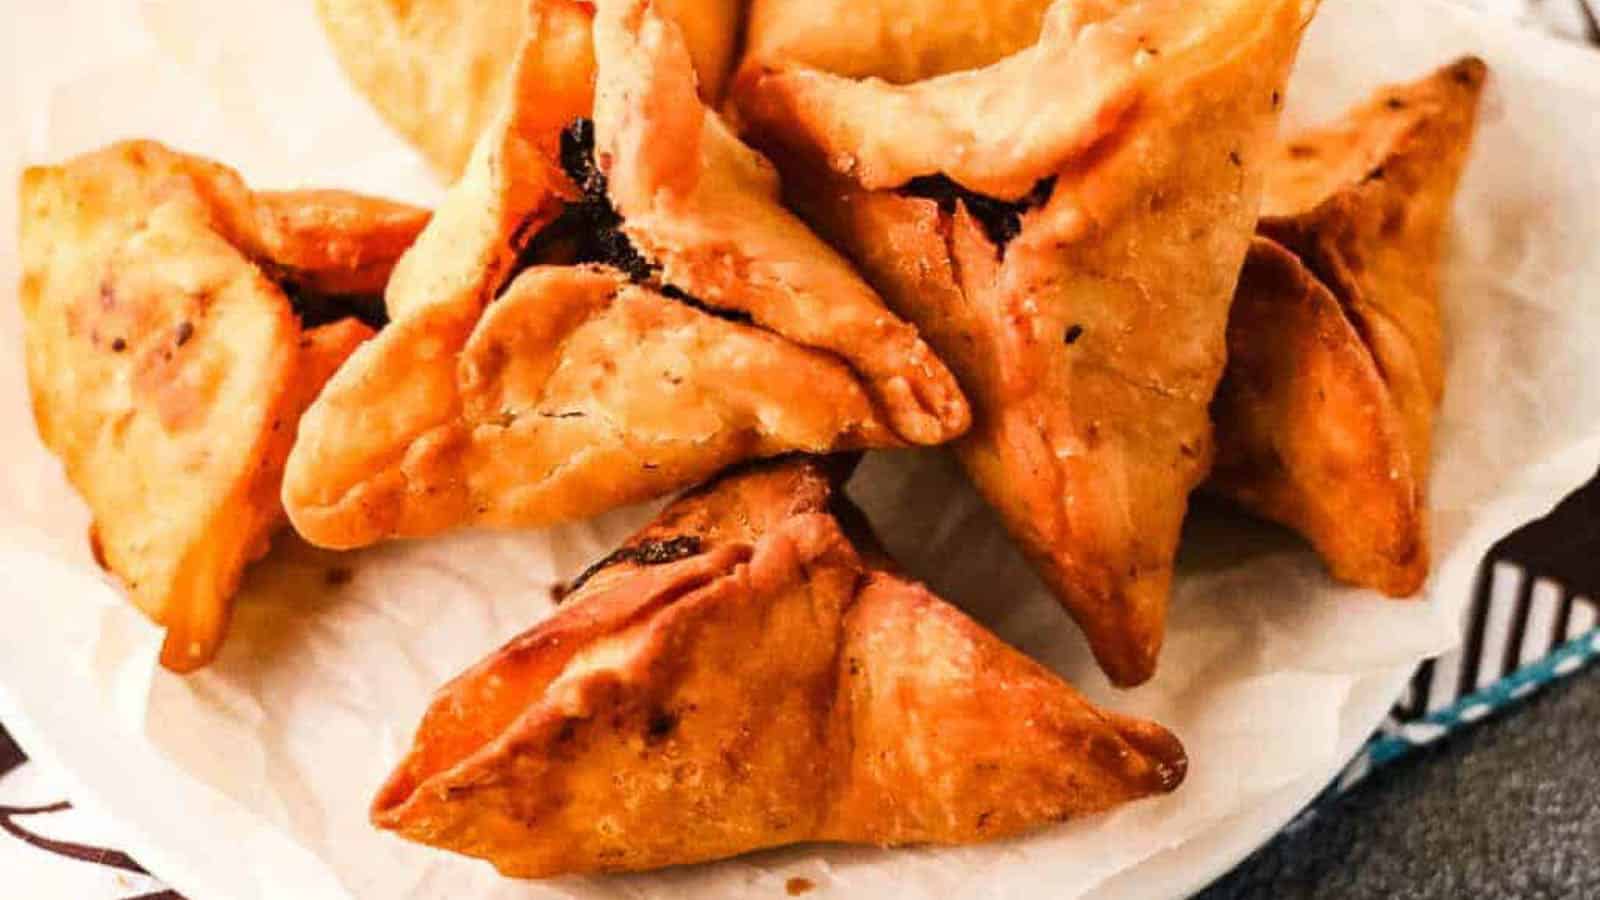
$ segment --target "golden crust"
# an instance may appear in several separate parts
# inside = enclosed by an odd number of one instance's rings
[[[1061,681],[916,584],[862,562],[832,514],[832,487],[816,461],[794,460],[748,469],[681,499],[590,578],[553,617],[442,688],[419,728],[414,746],[374,802],[374,822],[414,840],[488,859],[506,874],[524,877],[644,869],[709,860],[805,840],[876,844],[965,843],[999,838],[1177,788],[1187,765],[1180,744],[1160,726],[1097,710]]]
[[[1266,238],[1258,238],[1245,265],[1229,324],[1229,366],[1213,406],[1219,448],[1211,486],[1262,515],[1296,529],[1314,543],[1337,577],[1401,596],[1415,593],[1427,575],[1428,559],[1424,529],[1423,488],[1409,454],[1402,420],[1372,355],[1336,299],[1295,256]]]
[[[270,266],[273,277],[304,291],[335,296],[381,296],[396,262],[410,246],[426,221],[426,215],[416,208],[341,190],[258,191],[250,208],[252,219],[240,223],[230,236],[248,256]]]
[[[1153,673],[1163,633],[1173,562],[1188,494],[1210,468],[1211,430],[1207,409],[1224,364],[1227,311],[1256,217],[1263,168],[1287,75],[1310,6],[1293,0],[1215,0],[1205,3],[1056,4],[1038,44],[988,68],[899,87],[847,80],[782,62],[737,89],[752,135],[784,166],[789,200],[855,261],[895,310],[912,321],[953,369],[974,406],[974,430],[955,447],[971,477],[1086,634],[1103,668],[1119,684],[1137,684]],[[1010,241],[1000,240],[976,214],[997,201],[949,191],[940,200],[914,195],[905,179],[930,175],[1002,197],[1030,196],[1011,207]],[[997,107],[973,99],[1005,94],[1022,72],[1060,72],[1039,85],[1060,100],[1026,99],[1027,121],[1005,100]],[[864,113],[871,97],[890,103],[875,120]],[[947,126],[971,135],[944,140]]]
[[[1165,91],[1161,82],[1174,77],[1190,82],[1237,64],[1238,50],[1259,45],[1285,17],[1295,18],[1295,34],[1315,3],[1265,4],[1256,0],[1148,0],[1096,3],[1059,0],[1048,9],[1037,41],[984,68],[953,72],[904,85],[841,76],[783,60],[742,68],[734,98],[760,131],[783,129],[786,142],[811,148],[813,154],[868,189],[894,188],[920,176],[942,174],[968,189],[1004,200],[1027,196],[1039,180],[1059,173],[1070,161],[1114,140],[1145,97]]]
[[[486,130],[505,99],[505,81],[523,41],[522,24],[529,8],[547,0],[317,0],[317,9],[325,31],[347,75],[396,131],[415,146],[438,173],[453,180],[463,171],[479,136]],[[663,13],[683,29],[697,70],[701,94],[709,103],[719,102],[736,43],[744,0],[662,0]]]
[[[649,0],[602,3],[595,30],[600,65],[594,118],[599,158],[607,161],[611,197],[630,239],[662,267],[665,280],[716,306],[748,313],[759,323],[802,345],[823,350],[848,361],[867,381],[895,430],[912,443],[937,444],[965,431],[969,423],[966,403],[953,379],[911,326],[886,311],[882,301],[851,267],[781,204],[779,179],[771,164],[732,135],[721,119],[696,100],[687,53],[670,23],[654,14]]]
[[[1489,73],[1483,60],[1466,57],[1414,83],[1385,89],[1337,123],[1295,137],[1276,148],[1263,207],[1261,232],[1298,254],[1339,299],[1371,349],[1406,423],[1411,455],[1424,482],[1430,464],[1432,419],[1442,397],[1444,384],[1439,282],[1445,230],[1475,130],[1478,103]]]
[[[1051,0],[875,0],[869,4],[851,0],[751,0],[741,71],[758,69],[770,62],[787,62],[853,78],[877,77],[901,85],[953,72],[987,66],[1036,42]]]
[[[1213,486],[1261,515],[1294,527],[1312,542],[1337,578],[1396,596],[1415,595],[1426,579],[1429,561],[1425,500],[1433,419],[1444,387],[1438,277],[1448,211],[1468,152],[1487,68],[1477,59],[1463,59],[1413,84],[1386,88],[1336,125],[1292,137],[1278,147],[1269,174],[1263,233],[1291,243],[1299,258],[1266,239],[1259,240],[1243,276],[1230,327],[1230,367],[1216,406],[1219,450]]]
[[[907,324],[894,317],[844,262],[779,206],[766,164],[732,138],[695,98],[679,32],[642,4],[604,5],[597,24],[583,3],[538,3],[513,78],[520,87],[429,227],[395,272],[386,300],[395,322],[340,373],[307,416],[285,480],[285,503],[298,530],[314,543],[342,548],[473,524],[512,528],[578,518],[682,488],[736,460],[794,451],[819,452],[947,440],[966,426],[967,407],[949,374]],[[675,301],[663,284],[632,285],[616,270],[533,268],[518,276],[519,256],[580,197],[562,169],[562,131],[593,112],[597,156],[617,179],[606,199],[621,215],[621,229],[652,259],[659,258],[663,280],[717,307],[711,310]],[[735,202],[738,216],[707,209]]]
[[[601,268],[535,267],[522,274],[465,337],[451,367],[452,420],[409,444],[399,465],[375,477],[365,477],[341,502],[326,509],[302,507],[294,511],[297,528],[319,542],[336,546],[360,544],[371,535],[427,534],[465,522],[505,528],[585,518],[704,480],[733,462],[802,448],[817,451],[892,443],[849,370],[832,358],[794,346],[771,333],[708,315]],[[334,383],[328,400],[356,410],[412,401],[387,382],[376,380]],[[295,459],[323,459],[327,434],[342,446],[346,433],[318,414],[338,415],[337,408],[320,406],[305,422]]]
[[[22,180],[22,289],[27,364],[36,423],[94,516],[93,536],[97,557],[126,584],[133,600],[168,631],[162,662],[185,671],[210,661],[223,637],[231,596],[246,563],[265,552],[270,534],[283,521],[277,483],[300,414],[335,367],[370,331],[352,320],[303,333],[289,298],[267,272],[292,266],[309,284],[352,283],[352,271],[370,279],[394,261],[403,233],[416,234],[427,216],[420,210],[340,194],[254,196],[233,171],[147,142],[129,142],[79,158],[63,166],[28,169]],[[371,247],[362,243],[365,234],[382,235]]]

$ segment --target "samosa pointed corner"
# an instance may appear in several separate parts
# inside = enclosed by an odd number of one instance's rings
[[[716,859],[807,840],[895,846],[970,843],[1016,834],[1177,789],[1188,765],[1179,740],[1157,724],[1098,710],[1065,682],[878,558],[852,509],[836,490],[849,465],[792,457],[739,468],[667,507],[654,523],[588,571],[554,616],[444,687],[423,720],[411,752],[373,803],[373,822],[413,840],[487,859],[507,874],[521,877],[640,870]]]

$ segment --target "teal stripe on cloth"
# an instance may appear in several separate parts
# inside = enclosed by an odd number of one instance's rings
[[[1287,829],[1294,830],[1316,815],[1323,805],[1354,787],[1374,771],[1524,700],[1542,688],[1576,673],[1600,658],[1600,627],[1564,644],[1546,656],[1485,688],[1462,698],[1454,704],[1413,721],[1403,722],[1391,716],[1328,786]]]

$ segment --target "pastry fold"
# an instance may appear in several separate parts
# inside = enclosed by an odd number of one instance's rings
[[[376,299],[395,260],[427,221],[422,210],[340,192],[252,193],[232,170],[149,142],[128,142],[56,166],[27,169],[21,182],[21,247],[25,353],[36,425],[93,514],[91,538],[98,559],[125,584],[134,602],[168,630],[161,661],[182,672],[209,662],[223,639],[233,594],[246,564],[266,551],[271,533],[285,521],[278,488],[298,419],[334,370],[373,330],[357,318],[382,315]]]
[[[423,720],[413,746],[374,801],[373,821],[414,840],[486,859],[507,875],[526,877],[639,870],[715,859],[808,840],[873,844],[966,843],[998,838],[1177,788],[1187,768],[1182,746],[1160,726],[1096,709],[1060,680],[891,567],[878,551],[851,542],[860,517],[834,490],[838,462],[799,458],[748,466],[675,502],[659,519],[584,575],[555,615],[442,688]]]
[[[1411,596],[1423,586],[1429,567],[1426,498],[1433,421],[1444,389],[1439,284],[1443,243],[1454,195],[1468,155],[1487,69],[1481,60],[1466,57],[1412,84],[1386,87],[1339,122],[1290,137],[1277,148],[1268,171],[1262,235],[1243,274],[1230,327],[1228,371],[1214,408],[1219,438],[1214,488],[1259,514],[1294,528],[1312,541],[1336,578],[1396,596]]]
[[[1091,3],[1061,0],[1046,10],[1037,41],[984,68],[954,72],[902,85],[854,79],[773,58],[742,66],[735,96],[750,136],[784,168],[789,198],[825,236],[850,255],[895,310],[913,321],[955,372],[974,407],[974,427],[955,447],[970,476],[1085,633],[1102,667],[1117,684],[1136,685],[1152,675],[1161,644],[1176,548],[1189,494],[1210,469],[1212,446],[1208,408],[1224,366],[1227,313],[1257,216],[1264,170],[1286,78],[1314,3],[1297,0],[1130,0]]]
[[[453,180],[463,172],[475,144],[505,100],[506,80],[523,41],[522,24],[529,7],[546,1],[542,0],[316,0],[318,16],[345,73],[385,120],[422,154],[436,173]],[[720,101],[738,36],[743,0],[659,0],[662,13],[682,29],[694,62],[700,93],[710,105]]]
[[[910,325],[895,316],[846,262],[781,206],[772,166],[732,136],[695,95],[693,70],[681,33],[647,2],[549,2],[533,3],[511,97],[432,223],[398,267],[385,299],[394,323],[342,371],[307,415],[288,468],[283,497],[297,529],[314,544],[349,547],[465,526],[526,527],[585,517],[699,483],[735,461],[793,451],[822,452],[947,441],[965,431],[970,413],[953,377]]]
[[[876,77],[899,85],[963,70],[982,68],[1037,42],[1050,0],[751,0],[741,70],[755,70],[770,62],[801,64],[822,71],[854,78]]]

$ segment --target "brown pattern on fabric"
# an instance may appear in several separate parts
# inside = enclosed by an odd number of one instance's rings
[[[0,726],[0,777],[10,773],[26,761],[26,756],[4,728]]]

